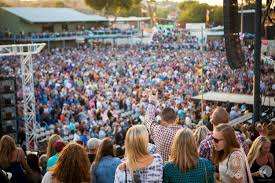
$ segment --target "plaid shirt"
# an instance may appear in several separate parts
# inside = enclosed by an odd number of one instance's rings
[[[156,146],[156,150],[162,157],[163,158],[163,162],[168,161],[170,153],[170,150],[172,145],[173,139],[177,131],[182,128],[181,126],[177,125],[172,125],[164,126],[160,125],[155,122],[155,111],[156,109],[154,105],[150,104],[149,104],[146,112],[145,119],[145,125],[147,128],[151,137],[154,142]]]
[[[210,132],[206,138],[200,143],[199,150],[199,155],[200,157],[208,159],[212,161],[213,151],[212,133],[213,132]],[[240,144],[240,145],[244,150],[246,154],[248,153],[249,149],[248,145],[245,143],[245,139],[243,135],[239,132],[235,132],[236,136],[237,139]]]

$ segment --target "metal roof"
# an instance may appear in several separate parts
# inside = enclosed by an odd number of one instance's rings
[[[147,21],[151,19],[150,17],[137,17],[131,16],[129,17],[116,17],[116,22],[123,22],[138,21]],[[109,17],[109,21],[115,21],[115,17],[111,17],[110,19]]]
[[[96,15],[90,15],[79,12],[73,9],[67,8],[40,8],[20,7],[0,7],[4,10],[21,18],[29,22],[34,23],[44,23],[65,22],[91,22],[104,21],[108,21],[108,19],[104,17]]]

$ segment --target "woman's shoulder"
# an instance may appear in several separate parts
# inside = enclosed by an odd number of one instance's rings
[[[205,158],[199,158],[198,163],[202,165],[202,167],[206,166],[207,170],[212,171],[214,171],[214,166],[210,160]]]
[[[51,183],[53,178],[53,173],[49,171],[44,175],[44,176],[42,180],[42,183]]]
[[[233,158],[237,158],[238,159],[243,157],[244,156],[245,156],[244,152],[240,149],[236,150],[235,150],[232,152],[231,153],[229,156],[229,159]]]
[[[164,169],[170,168],[175,166],[175,163],[173,162],[166,162],[164,165]]]

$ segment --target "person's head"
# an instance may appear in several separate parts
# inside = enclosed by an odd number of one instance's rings
[[[39,159],[37,155],[33,154],[28,154],[27,157],[27,163],[31,169],[35,172],[40,172],[39,161]]]
[[[56,153],[60,153],[65,146],[66,146],[64,142],[61,140],[57,140],[54,144],[54,148],[56,152]]]
[[[123,148],[119,145],[118,144],[115,148],[115,156],[122,159],[124,156],[124,152],[125,154],[124,148]]]
[[[174,162],[182,171],[186,171],[194,168],[196,164],[199,157],[199,155],[197,149],[198,147],[193,134],[191,130],[186,128],[183,128],[178,131],[175,136],[172,145],[171,150],[170,161]]]
[[[43,155],[41,155],[39,159],[39,163],[42,169],[45,169],[47,166],[47,157],[44,153]]]
[[[93,138],[89,139],[87,143],[87,147],[90,153],[91,153],[95,154],[97,150],[99,142],[100,142],[100,140],[96,138]]]
[[[227,124],[229,121],[229,116],[227,111],[222,107],[216,107],[211,116],[210,117],[210,121],[213,125],[213,127],[215,127],[219,125],[220,124]]]
[[[161,121],[168,124],[172,124],[176,123],[177,115],[175,111],[171,108],[167,107],[168,108],[164,108],[161,112],[160,114],[161,120]]]
[[[10,136],[6,135],[5,135],[3,136],[2,137],[0,141],[0,164],[1,168],[6,168],[8,167],[12,157],[11,158],[12,152],[16,150],[16,146],[15,142]]]
[[[112,139],[109,137],[105,137],[107,138],[102,139],[99,144],[98,146],[96,155],[94,163],[98,163],[101,159],[102,157],[107,156],[114,156],[114,145]]]
[[[125,157],[127,160],[127,162],[130,166],[130,168],[135,166],[137,164],[138,160],[149,154],[148,150],[149,136],[148,132],[145,126],[143,125],[135,125],[128,129],[128,130],[126,134],[125,141]]]
[[[214,163],[218,163],[217,164],[222,161],[231,153],[234,148],[240,148],[240,146],[236,138],[235,132],[233,128],[230,125],[226,124],[220,124],[214,129],[212,137],[214,149],[213,153]]]
[[[201,141],[205,139],[205,138],[208,134],[210,132],[208,128],[206,126],[202,125],[203,126],[199,126],[198,129],[197,127],[194,133],[195,138],[198,145],[199,145]]]
[[[58,140],[62,139],[61,138],[59,135],[55,134],[53,134],[49,139],[47,149],[47,154],[46,152],[47,158],[49,158],[57,153],[56,152],[56,151],[54,147],[54,143]]]
[[[249,165],[252,166],[252,165],[257,158],[261,156],[265,155],[270,152],[271,142],[266,136],[258,136],[254,141],[251,147],[247,156]]]
[[[86,152],[84,148],[80,145],[74,142],[72,142],[67,145],[64,148],[61,152],[59,157],[55,166],[50,169],[49,171],[51,171],[56,179],[61,182],[72,183],[90,182],[90,174],[89,172],[90,168],[90,164],[87,153]]]

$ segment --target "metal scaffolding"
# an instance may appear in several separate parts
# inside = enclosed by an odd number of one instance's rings
[[[37,44],[29,44],[7,45],[0,45],[0,57],[3,56],[20,56],[21,73],[22,77],[23,100],[23,112],[25,124],[26,136],[26,144],[27,150],[37,150],[38,146],[37,141],[36,130],[34,130],[35,126],[36,119],[35,100],[34,90],[33,67],[32,56],[33,54],[37,54],[44,48],[46,44],[44,43],[39,43]]]

